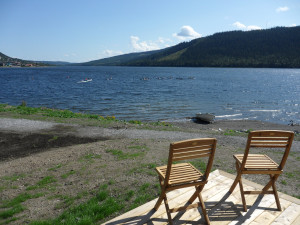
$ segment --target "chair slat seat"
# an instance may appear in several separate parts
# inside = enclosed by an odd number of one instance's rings
[[[258,154],[249,154],[246,161],[245,168],[246,169],[265,169],[276,170],[280,170],[279,167],[279,165],[266,155]],[[234,157],[241,166],[243,160],[244,154],[235,154]]]
[[[170,186],[171,185],[177,184],[176,185],[184,183],[189,183],[200,182],[204,180],[204,176],[203,175],[200,171],[196,169],[189,163],[182,163],[178,164],[172,165],[169,182]],[[167,166],[163,166],[155,168],[159,171],[158,173],[163,175],[162,178],[165,179],[167,168]]]

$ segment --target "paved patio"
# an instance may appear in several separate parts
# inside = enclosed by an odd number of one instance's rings
[[[244,213],[238,185],[230,196],[227,192],[234,180],[235,176],[220,170],[216,170],[210,174],[209,181],[202,192],[202,196],[205,202],[209,217],[212,225],[227,224],[261,224],[265,225],[270,224],[276,224],[280,225],[287,224],[291,224],[296,225],[300,224],[300,200],[279,192],[279,194],[282,211],[277,211],[274,195],[266,195],[262,196],[254,195],[246,195],[246,199],[248,211]],[[107,222],[104,224],[111,225],[124,224],[128,225],[141,224],[168,224],[166,211],[163,203],[157,211],[152,210],[155,205],[157,198],[147,203]],[[176,213],[172,213],[174,224],[206,224],[201,213],[201,208],[196,208],[184,212]],[[194,191],[194,188],[184,188],[186,189],[176,190],[168,193],[169,204],[171,208],[174,206],[180,206],[184,205]],[[262,186],[253,182],[243,179],[244,190],[261,190]]]

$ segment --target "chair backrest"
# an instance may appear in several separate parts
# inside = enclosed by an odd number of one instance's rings
[[[195,159],[197,158],[208,157],[208,162],[206,166],[206,170],[204,174],[205,178],[207,179],[209,175],[213,162],[216,146],[217,140],[214,138],[202,138],[198,139],[191,139],[183,141],[171,143],[170,146],[169,154],[168,165],[166,173],[166,177],[168,180],[173,162],[185,160]]]
[[[294,136],[294,132],[289,131],[273,130],[261,130],[257,131],[253,131],[249,133],[246,147],[245,152],[242,163],[241,168],[242,169],[244,168],[249,152],[250,148],[281,148],[285,149],[279,168],[280,169],[282,170],[286,162],[292,143]]]

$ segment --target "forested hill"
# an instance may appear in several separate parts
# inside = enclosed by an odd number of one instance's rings
[[[224,32],[182,43],[172,47],[155,52],[141,58],[137,57],[132,59],[127,58],[123,55],[123,61],[115,62],[106,65],[141,66],[172,66],[207,67],[269,67],[292,68],[300,68],[300,26],[295,27],[279,27],[265,30],[245,31],[236,31]],[[104,62],[102,59],[97,62]],[[106,61],[109,62],[109,57]]]

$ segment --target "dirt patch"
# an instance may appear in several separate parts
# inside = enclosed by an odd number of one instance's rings
[[[65,147],[68,146],[93,142],[101,140],[106,140],[109,138],[94,138],[71,136],[73,135],[62,136],[58,134],[53,131],[50,131],[54,133],[52,134],[25,133],[14,133],[0,132],[0,161],[10,160],[46,151],[53,148]]]

